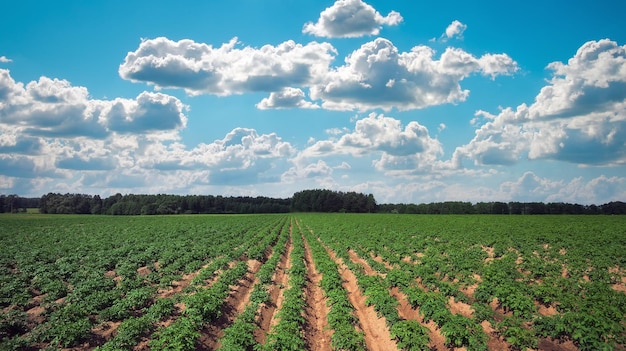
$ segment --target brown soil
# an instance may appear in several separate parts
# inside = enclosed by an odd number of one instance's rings
[[[473,298],[474,296],[475,291],[479,284],[482,280],[481,276],[477,274],[473,274],[474,279],[478,282],[468,286],[466,286],[460,289],[463,293],[465,293],[468,297]]]
[[[115,322],[106,322],[98,325],[92,329],[92,333],[96,335],[100,338],[104,340],[106,340],[110,339],[113,335],[112,335],[117,329],[121,323],[121,322],[117,321]]]
[[[489,338],[487,344],[488,350],[493,351],[507,351],[512,349],[510,344],[497,336],[495,330],[488,321],[483,321],[481,324],[483,331],[487,334]]]
[[[237,285],[232,286],[228,297],[222,308],[222,312],[219,318],[215,321],[203,327],[201,331],[201,336],[198,344],[197,350],[214,350],[219,348],[219,340],[223,335],[223,330],[232,324],[236,317],[243,312],[255,285],[259,282],[255,277],[261,266],[261,262],[254,260],[247,260],[248,270],[244,278],[239,281]]]
[[[473,311],[470,305],[462,302],[459,302],[455,301],[454,297],[450,296],[448,300],[448,301],[450,308],[451,313],[456,314],[458,314],[466,317],[471,318]]]
[[[311,250],[307,241],[303,238],[305,250],[305,262],[307,269],[307,280],[305,290],[306,305],[305,310],[305,316],[306,320],[304,326],[305,344],[308,350],[325,351],[331,351],[331,340],[332,332],[328,327],[328,321],[327,316],[329,309],[324,293],[320,286],[322,278],[322,274],[317,271],[315,264],[313,260]]]
[[[205,264],[201,269],[191,273],[183,275],[182,279],[171,283],[172,287],[165,289],[161,289],[157,292],[156,299],[164,298],[168,298],[181,293],[183,289],[189,285],[190,283],[202,270],[207,268],[209,264]],[[184,311],[186,309],[186,305],[181,302],[175,303],[175,310],[166,320],[158,322],[156,325],[157,329],[165,328],[172,324]],[[139,351],[149,350],[148,346],[150,339],[149,337],[142,337],[138,343],[132,350]],[[209,287],[219,278],[219,274],[216,274],[211,280],[205,283],[204,287]],[[228,264],[230,268],[234,267],[237,261],[233,261]],[[113,329],[114,330],[118,329],[116,324]]]
[[[209,263],[203,265],[201,269],[191,273],[183,275],[181,280],[175,281],[171,283],[171,287],[167,289],[159,289],[156,296],[157,299],[162,298],[167,298],[179,293],[186,287],[189,286],[190,282],[198,275],[199,275],[202,270],[208,267]]]
[[[361,327],[363,331],[366,344],[368,350],[373,351],[379,350],[381,351],[398,350],[396,343],[391,337],[390,333],[386,325],[386,319],[377,316],[376,312],[372,306],[365,306],[366,297],[360,291],[357,282],[356,277],[352,271],[350,271],[340,258],[338,258],[332,250],[326,248],[332,259],[337,263],[340,268],[341,277],[344,281],[343,285],[347,292],[349,300],[354,307]]]
[[[609,273],[616,274],[620,276],[621,278],[619,283],[613,284],[612,283],[612,288],[616,291],[626,292],[626,273],[618,266],[614,266],[616,267],[609,268]]]
[[[137,274],[142,277],[144,277],[150,274],[151,272],[151,271],[147,266],[143,266],[137,269]]]
[[[269,288],[270,302],[261,306],[258,321],[259,328],[254,331],[255,341],[260,344],[265,344],[270,329],[273,324],[274,314],[282,307],[284,291],[288,282],[289,277],[286,272],[291,267],[291,252],[293,247],[291,240],[292,227],[290,224],[290,237],[286,244],[286,247],[277,266],[276,271],[273,276],[271,284]]]
[[[358,264],[364,268],[364,270],[365,274],[370,275],[379,275],[379,273],[372,269],[370,265],[363,259],[359,257],[357,253],[351,249],[348,251],[350,259],[355,263]]]
[[[554,306],[550,306],[546,307],[546,306],[542,304],[536,303],[536,305],[538,309],[538,313],[544,316],[552,316],[558,314],[558,312]]]
[[[382,264],[389,270],[395,269],[394,268],[394,267],[383,259],[382,257],[377,255],[373,252],[370,253],[370,254],[373,259],[377,262]]]
[[[440,332],[436,324],[432,320],[428,323],[424,323],[423,319],[419,312],[419,308],[413,308],[409,303],[406,295],[399,290],[398,286],[391,289],[391,294],[399,301],[398,309],[398,313],[400,317],[406,320],[417,320],[429,329],[429,340],[430,338],[429,346],[431,350],[444,351],[448,351],[449,349],[445,344],[445,337]]]
[[[29,321],[35,324],[43,323],[46,318],[42,316],[46,310],[41,304],[46,296],[46,294],[42,294],[44,295],[39,295],[32,298],[28,305],[33,307],[29,308],[26,312]]]
[[[489,262],[493,260],[495,255],[494,252],[494,248],[492,247],[485,246],[481,246],[482,250],[486,252],[488,256],[484,261],[485,263]]]
[[[562,342],[551,339],[540,339],[538,345],[538,350],[547,351],[577,351],[579,350],[572,341],[568,341]]]

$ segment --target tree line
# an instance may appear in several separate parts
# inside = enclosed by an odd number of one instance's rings
[[[556,202],[545,203],[541,202],[480,202],[476,203],[455,201],[415,204],[377,204],[373,195],[353,192],[342,192],[320,189],[298,191],[290,198],[251,197],[245,196],[230,197],[207,195],[176,195],[160,194],[154,195],[116,194],[102,199],[99,195],[49,193],[39,198],[28,198],[15,195],[0,195],[0,213],[12,213],[25,212],[27,208],[38,208],[40,213],[61,214],[151,215],[162,214],[236,213],[336,212],[366,213],[371,212],[411,214],[497,214],[520,215],[555,214],[626,214],[626,202],[615,201],[600,205],[585,205]]]
[[[291,199],[291,210],[294,212],[339,212],[358,213],[377,212],[377,205],[373,195],[371,194],[366,195],[361,193],[351,192],[342,192],[320,189],[306,190],[294,193]]]
[[[45,195],[40,199],[39,208],[40,213],[87,214],[130,215],[184,214],[233,213],[284,213],[290,211],[290,200],[286,199],[263,197],[250,197],[244,196],[230,197],[207,195],[172,195],[162,194],[154,195],[116,194],[103,199],[99,195],[73,194],[62,194],[50,193]]]

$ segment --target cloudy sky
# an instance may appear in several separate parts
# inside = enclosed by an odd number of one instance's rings
[[[614,200],[626,200],[626,28],[623,23],[626,3],[609,0],[587,1],[530,1],[506,6],[500,1],[454,1],[436,2],[363,0],[314,1],[280,0],[184,1],[45,1],[4,1],[0,34],[0,193],[39,196],[48,192],[101,194],[135,193],[211,194],[289,197],[295,191],[316,188],[373,193],[378,202],[487,201],[558,201],[599,204]]]

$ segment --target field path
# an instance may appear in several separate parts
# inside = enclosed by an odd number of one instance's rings
[[[396,343],[391,337],[391,335],[386,325],[386,319],[383,317],[378,317],[373,306],[366,306],[365,302],[366,298],[359,289],[356,277],[352,271],[348,269],[341,258],[338,258],[334,252],[324,245],[331,258],[336,262],[339,267],[341,276],[344,281],[343,285],[347,292],[349,300],[355,309],[361,327],[363,331],[367,348],[370,351],[383,351],[398,350]]]
[[[202,328],[197,350],[216,350],[219,346],[219,340],[223,335],[223,330],[232,324],[238,314],[242,313],[249,300],[250,295],[258,281],[255,277],[261,266],[261,262],[254,260],[247,260],[248,269],[244,277],[234,286],[232,286],[228,297],[222,308],[222,313],[218,319]]]
[[[306,321],[304,327],[305,343],[308,350],[323,351],[331,351],[331,339],[332,331],[328,329],[328,321],[327,317],[329,310],[326,298],[323,291],[320,286],[322,278],[322,274],[318,272],[312,257],[310,246],[303,236],[305,251],[305,262],[307,269],[307,278],[305,290],[306,305],[305,310],[305,315]]]
[[[276,322],[273,322],[275,313],[282,307],[284,297],[283,295],[287,285],[289,277],[287,271],[291,266],[291,254],[293,247],[291,238],[292,236],[293,225],[290,223],[289,232],[289,238],[286,243],[286,248],[284,251],[278,264],[268,291],[270,296],[270,302],[266,304],[262,304],[260,310],[260,315],[258,321],[259,328],[256,329],[254,333],[256,342],[260,344],[265,344],[269,332],[271,327]]]
[[[399,304],[397,308],[398,314],[402,319],[409,320],[416,320],[429,329],[430,348],[438,351],[457,350],[462,350],[455,348],[451,349],[445,346],[445,337],[441,334],[439,329],[436,324],[432,321],[428,323],[424,323],[423,319],[419,313],[419,309],[413,308],[409,303],[406,295],[401,292],[399,288],[395,287],[391,289],[390,294],[397,300]],[[382,276],[384,275],[372,269],[370,265],[355,252],[350,249],[349,254],[352,261],[362,266],[367,275],[378,275]],[[379,262],[384,262],[381,257]]]

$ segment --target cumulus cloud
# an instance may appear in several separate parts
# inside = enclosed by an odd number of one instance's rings
[[[222,96],[260,91],[276,92],[289,87],[311,84],[326,71],[336,52],[333,46],[327,43],[312,42],[306,45],[298,44],[290,40],[276,46],[266,45],[260,48],[245,47],[241,48],[237,47],[237,37],[217,48],[188,39],[173,41],[163,37],[143,41],[137,50],[128,53],[124,61],[119,68],[119,73],[122,78],[136,82],[146,82],[160,88],[183,88],[189,95],[210,94]]]
[[[395,172],[400,171],[419,172],[432,167],[438,156],[443,153],[442,145],[439,141],[431,137],[427,128],[414,121],[409,122],[403,129],[401,121],[381,114],[371,113],[365,118],[357,120],[354,131],[343,134],[338,139],[321,140],[316,142],[301,152],[299,157],[304,158],[322,157],[332,155],[350,155],[358,157],[369,155],[380,155],[380,159],[372,161],[375,168],[381,171]]]
[[[444,33],[442,34],[441,39],[444,41],[448,41],[446,40],[454,38],[458,39],[462,39],[464,31],[467,29],[467,25],[466,25],[461,22],[457,20],[454,20],[446,29]]]
[[[304,92],[301,89],[289,87],[277,92],[272,92],[269,97],[262,100],[255,106],[261,110],[272,109],[301,108],[306,109],[315,109],[320,108],[318,105],[306,100]]]
[[[368,35],[378,35],[383,25],[391,26],[398,25],[403,19],[399,12],[393,11],[384,17],[370,5],[360,0],[337,0],[332,6],[327,8],[319,14],[320,16],[316,23],[309,22],[304,25],[302,32],[320,37],[334,37],[341,38],[360,37]]]
[[[458,161],[465,157],[473,158],[477,164],[513,164],[524,158],[560,160],[585,165],[611,165],[626,163],[626,46],[619,46],[615,41],[605,40],[586,42],[567,63],[555,62],[548,65],[548,69],[553,70],[553,76],[541,90],[531,105],[522,104],[514,109],[510,107],[502,109],[499,114],[493,115],[483,111],[476,113],[489,121],[477,129],[474,139],[468,144],[456,149],[454,159]]]
[[[325,177],[329,176],[333,173],[333,169],[326,164],[323,160],[319,160],[315,163],[308,164],[302,167],[296,166],[292,167],[281,175],[281,181],[288,183],[292,183],[306,179],[310,178],[314,178]]]
[[[468,97],[469,91],[461,88],[460,81],[474,73],[480,73],[487,76],[510,75],[518,70],[517,63],[505,54],[486,54],[478,58],[458,48],[447,48],[440,58],[436,59],[434,50],[426,46],[416,46],[409,52],[400,52],[388,39],[379,38],[364,44],[345,59],[345,64],[329,72],[325,80],[311,87],[311,97],[315,100],[319,99],[323,101],[322,107],[337,110],[365,110],[377,108],[388,110],[395,107],[400,110],[418,109],[440,104],[463,102]]]
[[[187,119],[184,114],[185,106],[175,97],[159,93],[142,92],[136,99],[119,98],[112,100],[98,100],[90,98],[87,88],[73,86],[67,80],[53,79],[43,76],[37,81],[32,81],[26,84],[14,81],[8,70],[0,69],[0,124],[9,125],[18,128],[23,135],[46,137],[62,137],[71,138],[83,136],[102,139],[114,132],[125,133],[145,133],[178,129],[185,127]]]
[[[0,56],[0,63],[9,63],[13,61],[5,56]]]
[[[464,102],[469,94],[469,90],[461,88],[460,81],[473,74],[481,74],[492,79],[500,75],[511,75],[519,69],[517,63],[506,54],[488,54],[478,57],[457,48],[448,48],[437,58],[433,49],[427,46],[416,46],[409,52],[401,52],[387,39],[379,38],[364,44],[345,58],[345,64],[335,67],[330,66],[337,52],[331,44],[314,42],[304,45],[288,41],[276,46],[267,45],[260,48],[238,47],[236,38],[218,48],[186,39],[176,42],[163,37],[142,41],[138,49],[129,53],[119,68],[120,77],[136,82],[145,82],[160,88],[182,88],[190,95],[209,94],[221,96],[263,91],[271,93],[256,105],[258,109],[291,108],[317,108],[320,99],[322,108],[334,110],[350,110],[365,111],[379,108],[387,111],[393,108],[400,110],[418,109],[440,104]],[[310,99],[306,99],[304,91],[308,87]]]
[[[153,143],[146,146],[141,154],[136,156],[138,164],[141,168],[163,171],[185,170],[195,172],[203,170],[208,171],[208,184],[252,184],[265,181],[278,181],[281,171],[276,169],[278,163],[286,163],[286,159],[294,153],[294,149],[290,143],[283,141],[276,133],[264,134],[258,134],[256,130],[247,128],[235,128],[222,139],[218,139],[211,143],[202,143],[190,149],[179,143],[173,143],[168,145],[161,143]]]
[[[533,171],[526,171],[519,179],[512,181],[505,181],[500,186],[500,197],[514,201],[566,202],[570,203],[593,204],[601,204],[611,201],[622,200],[626,194],[626,178],[620,177],[608,177],[601,175],[588,181],[581,177],[574,178],[569,181],[561,180],[554,180],[538,176]]]
[[[0,70],[0,156],[2,165],[0,174],[17,178],[71,178],[74,171],[108,171],[126,167],[131,168],[136,166],[142,149],[148,145],[178,138],[178,131],[186,126],[187,118],[184,113],[186,106],[175,97],[160,93],[142,92],[134,99],[117,98],[112,100],[91,99],[87,88],[75,86],[65,80],[42,76],[38,80],[25,83],[15,81],[8,70]]]

